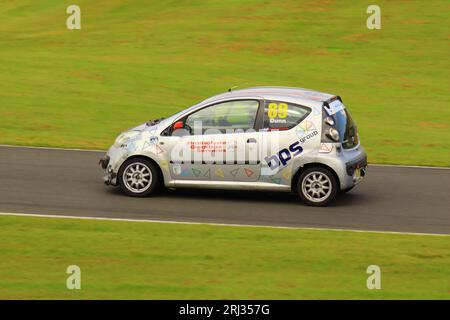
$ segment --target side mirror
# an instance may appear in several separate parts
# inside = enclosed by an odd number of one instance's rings
[[[190,135],[190,131],[188,126],[183,123],[185,122],[181,121],[177,121],[179,122],[175,122],[172,126],[172,136],[185,136]]]
[[[184,127],[184,123],[181,121],[179,121],[173,124],[173,131],[177,130],[178,129],[183,129]]]

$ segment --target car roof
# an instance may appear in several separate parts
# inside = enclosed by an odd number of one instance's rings
[[[237,99],[241,98],[246,99],[252,97],[262,98],[268,100],[283,101],[310,107],[321,106],[326,102],[337,96],[336,95],[317,91],[309,89],[288,87],[260,86],[261,87],[256,87],[234,90],[231,89],[227,92],[216,95],[206,99],[186,109],[175,115],[174,119],[179,119],[186,115],[186,114],[216,102],[221,102],[228,99]]]
[[[234,90],[230,89],[230,91],[214,96],[203,101],[202,104],[212,102],[216,100],[220,100],[230,98],[237,98],[247,96],[258,96],[262,97],[266,99],[272,99],[303,100],[299,102],[325,102],[337,96],[336,95],[317,91],[309,89],[288,87],[253,87],[249,88]]]

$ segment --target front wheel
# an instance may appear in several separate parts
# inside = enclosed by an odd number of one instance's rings
[[[146,158],[133,158],[124,162],[119,171],[118,177],[120,186],[124,193],[130,196],[137,197],[145,197],[150,195],[155,192],[159,185],[160,179],[159,172],[154,164]]]
[[[339,187],[337,179],[331,171],[322,167],[313,167],[305,170],[299,177],[297,188],[301,200],[306,204],[312,206],[326,206],[335,199],[339,191]]]

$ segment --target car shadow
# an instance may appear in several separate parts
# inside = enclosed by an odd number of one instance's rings
[[[273,203],[294,203],[299,201],[294,194],[287,192],[273,192],[263,191],[241,190],[217,190],[195,189],[179,189],[175,190],[165,190],[161,191],[161,195],[164,195],[168,197],[179,198],[199,198],[211,200],[225,201],[261,202],[261,201]]]
[[[242,190],[228,190],[206,189],[187,189],[163,189],[153,196],[145,199],[172,199],[176,200],[189,199],[196,199],[208,201],[228,201],[232,202],[261,203],[273,204],[277,203],[286,205],[293,204],[302,204],[297,195],[291,192],[276,192],[264,191]],[[371,197],[363,193],[353,191],[345,194],[340,194],[330,206],[331,207],[338,207],[359,204],[364,204],[370,201]],[[108,188],[107,192],[113,195],[126,197],[118,186],[114,188]]]

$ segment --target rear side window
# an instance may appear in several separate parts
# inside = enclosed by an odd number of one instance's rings
[[[311,109],[306,107],[290,103],[283,102],[279,101],[265,101],[264,112],[264,129],[271,130],[288,130],[294,127],[307,117],[311,110]]]

